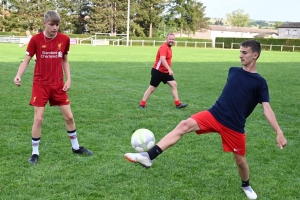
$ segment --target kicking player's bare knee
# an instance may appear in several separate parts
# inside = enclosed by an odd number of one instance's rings
[[[239,159],[235,158],[235,162],[238,167],[242,169],[245,168],[249,167],[248,166],[248,165],[245,158],[243,157],[241,157],[237,158]]]
[[[182,120],[178,125],[177,127],[182,130],[181,132],[182,134],[180,135],[183,135],[189,132],[190,128],[190,127],[187,120]]]

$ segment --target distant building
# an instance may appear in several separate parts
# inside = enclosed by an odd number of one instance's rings
[[[284,38],[299,39],[300,37],[300,22],[287,22],[278,27],[279,38]]]
[[[278,38],[278,34],[274,32],[268,32],[270,33],[266,32],[268,33],[261,33],[253,37],[256,38]]]
[[[196,38],[211,39],[214,45],[216,37],[223,37],[242,38],[253,38],[257,37],[272,38],[278,38],[278,34],[277,30],[267,29],[252,28],[244,27],[234,27],[228,26],[210,25],[208,30],[196,31],[195,35],[191,36],[191,38]]]

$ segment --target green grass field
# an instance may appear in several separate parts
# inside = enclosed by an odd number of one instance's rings
[[[194,133],[187,134],[173,147],[169,149],[156,159],[152,167],[147,170],[137,165],[127,162],[123,157],[124,153],[133,151],[130,142],[131,135],[135,130],[143,127],[151,130],[159,140],[182,120],[199,111],[210,108],[218,98],[226,81],[229,67],[240,66],[238,50],[179,48],[173,48],[173,68],[181,101],[190,104],[187,108],[181,110],[175,109],[169,87],[162,84],[150,98],[145,110],[138,109],[138,104],[149,84],[150,72],[158,47],[72,46],[69,57],[72,77],[72,86],[69,92],[72,110],[75,117],[80,145],[87,147],[95,153],[92,157],[73,155],[71,151],[71,144],[65,130],[63,119],[57,107],[46,106],[45,116],[41,139],[39,163],[35,166],[30,165],[27,161],[31,154],[31,128],[33,120],[33,108],[28,105],[31,94],[32,75],[34,66],[32,61],[22,77],[22,87],[15,87],[13,80],[25,51],[14,44],[0,44],[0,81],[1,87],[0,102],[0,154],[1,158],[0,165],[0,200],[31,199],[64,200],[68,199],[87,200],[93,199],[130,200],[174,200],[196,199],[211,200],[234,200],[247,199],[240,188],[241,182],[231,153],[223,153],[220,136],[215,133],[198,136]],[[300,57],[299,53],[263,51],[258,61],[258,70],[268,81],[272,107],[288,141],[288,146],[281,151],[276,145],[276,135],[263,115],[260,104],[248,119],[246,127],[247,137],[247,159],[250,169],[251,184],[258,195],[258,199],[273,200],[293,200],[300,199],[300,164],[299,157],[300,135],[299,126],[300,122],[299,83]]]

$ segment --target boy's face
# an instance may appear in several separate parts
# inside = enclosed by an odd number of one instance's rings
[[[59,22],[47,21],[49,22],[44,22],[45,29],[46,35],[52,37],[50,36],[55,36],[58,31],[59,27]]]
[[[243,66],[247,66],[248,65],[254,61],[258,58],[258,54],[257,52],[253,52],[251,48],[252,47],[245,47],[241,46],[240,49],[240,54],[239,58],[240,56],[241,63]]]

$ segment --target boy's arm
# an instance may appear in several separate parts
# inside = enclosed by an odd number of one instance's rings
[[[282,149],[285,145],[286,147],[287,142],[284,136],[282,131],[279,126],[275,115],[271,107],[269,102],[264,102],[262,103],[263,109],[263,111],[266,118],[271,126],[277,134],[277,145]]]
[[[68,55],[66,53],[63,57],[63,68],[66,79],[63,89],[65,91],[69,90],[71,85],[71,78],[70,71],[70,67],[68,59]]]
[[[22,61],[19,67],[18,71],[14,79],[14,83],[18,86],[21,86],[21,77],[24,72],[28,67],[29,63],[31,59],[31,57],[27,55],[26,55],[23,62]]]

